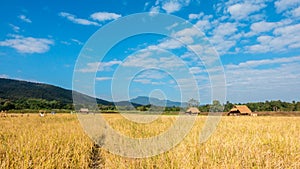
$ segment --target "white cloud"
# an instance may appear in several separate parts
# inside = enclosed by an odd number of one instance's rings
[[[152,81],[149,79],[135,79],[132,81],[144,84],[152,84]]]
[[[200,19],[203,15],[204,17],[204,13],[202,12],[199,14],[189,14],[189,16],[188,16],[190,20]]]
[[[276,22],[271,22],[261,21],[253,23],[250,27],[251,31],[243,35],[246,37],[250,37],[256,35],[258,35],[262,33],[269,32],[275,29],[276,28],[288,25],[292,23],[292,20],[290,19],[283,19],[283,20]]]
[[[18,33],[20,31],[20,27],[16,26],[12,24],[9,24],[9,26],[11,26],[14,31],[14,32]]]
[[[232,18],[238,20],[243,19],[247,19],[249,15],[255,12],[260,10],[266,6],[265,4],[259,4],[243,3],[237,3],[239,4],[235,4],[228,7],[228,12],[231,14]]]
[[[280,13],[286,10],[299,5],[300,3],[300,1],[298,0],[278,0],[273,4],[275,4],[276,10],[279,14]]]
[[[24,15],[19,15],[19,19],[20,19],[25,22],[30,23],[32,23],[32,21]]]
[[[251,60],[244,62],[242,62],[236,65],[230,64],[232,65],[226,65],[226,68],[229,69],[241,69],[245,68],[256,67],[266,65],[283,64],[287,63],[300,62],[300,56],[294,56],[294,57],[276,58],[271,59],[255,60]]]
[[[160,0],[156,0],[154,6],[153,5],[150,9],[150,16],[157,14],[162,9],[167,13],[172,13],[180,11],[182,8],[183,7],[188,6],[190,4],[191,0]],[[149,3],[147,1],[145,4],[145,7],[148,7],[149,5]]]
[[[179,48],[183,46],[180,42],[174,39],[168,39],[166,40],[165,40],[156,46],[159,48],[166,49],[175,49]]]
[[[187,28],[180,30],[179,31],[172,34],[172,37],[182,37],[186,36],[193,37],[199,37],[203,35],[199,30],[193,27],[189,28]]]
[[[189,69],[190,73],[195,74],[197,74],[205,72],[206,71],[199,67],[192,67],[190,68]]]
[[[250,45],[251,46],[246,46],[245,49],[249,51],[246,52],[255,53],[261,53],[270,52],[281,51],[285,51],[291,48],[298,48],[300,43],[300,33],[299,35],[300,24],[295,24],[293,25],[288,25],[275,28],[273,32],[273,36],[259,36],[257,39],[258,44]]]
[[[7,46],[15,49],[20,53],[43,53],[47,52],[50,48],[51,47],[49,46],[54,44],[53,40],[49,39],[41,38],[25,37],[16,35],[12,35],[13,38],[12,39],[8,39],[4,41],[0,41],[0,46]]]
[[[222,23],[217,26],[214,30],[213,33],[215,37],[220,37],[229,36],[237,32],[238,28],[237,30],[237,23],[225,22],[227,23]]]
[[[88,73],[100,71],[106,71],[110,70],[112,66],[121,64],[122,62],[123,61],[113,60],[112,61],[106,62],[97,62],[87,63],[86,68],[83,68],[78,70],[79,72]]]
[[[270,51],[270,47],[266,45],[257,44],[255,45],[247,46],[245,47],[246,49],[247,50],[251,53],[265,53],[269,51]]]
[[[168,55],[158,55],[158,52],[161,52],[159,51],[151,51],[147,49],[145,49],[145,52],[142,52],[138,53],[128,56],[124,62],[123,62],[122,66],[129,67],[149,68],[157,68],[172,69],[176,69],[183,66],[184,65],[177,57]]]
[[[261,21],[262,22],[257,22],[252,24],[251,26],[251,30],[257,33],[266,32],[270,31],[271,30],[276,27],[277,24],[275,22],[271,22]]]
[[[112,77],[96,77],[96,80],[99,81],[103,81],[112,80]]]
[[[100,24],[96,22],[90,21],[86,19],[77,18],[76,16],[69,13],[63,12],[62,12],[58,14],[61,15],[59,16],[66,18],[72,22],[77,24],[84,25],[91,25],[100,26]]]
[[[9,76],[5,74],[0,74],[0,78],[5,78],[5,79],[9,78]]]
[[[196,27],[200,29],[200,30],[204,32],[210,29],[211,29],[212,25],[211,27],[211,22],[208,20],[199,20],[195,25]]]
[[[250,100],[257,101],[263,99],[263,100],[278,99],[293,99],[296,97],[294,93],[300,90],[300,72],[297,71],[300,64],[300,59],[299,55],[294,57],[278,58],[271,59],[257,60],[252,60],[240,63],[236,65],[231,64],[225,66],[225,70],[228,88],[227,89],[228,96],[227,97],[230,101],[247,102],[252,101]],[[263,96],[261,95],[263,92]]]
[[[152,79],[161,79],[167,76],[164,74],[164,73],[157,70],[153,70],[149,69],[151,70],[147,70],[143,72],[142,73],[137,75],[135,78],[138,79],[143,79],[147,78]]]
[[[83,45],[84,43],[76,39],[72,38],[71,41],[72,41],[79,45]]]
[[[160,9],[160,7],[158,6],[153,6],[153,8],[152,6],[149,12],[151,17],[152,16],[153,16],[159,13]]]
[[[173,13],[179,11],[181,8],[182,7],[180,3],[175,1],[171,1],[164,3],[162,7],[162,9],[163,9],[168,13]]]
[[[292,35],[299,34],[300,24],[293,24],[295,25],[290,25],[283,27],[278,28],[274,30],[274,34],[277,35]]]
[[[166,84],[161,80],[164,79],[167,75],[165,73],[158,70],[153,70],[150,69],[146,70],[142,72],[136,76],[132,78],[134,82],[136,82],[144,84],[161,85]]]
[[[295,9],[291,12],[294,18],[295,17],[300,17],[300,5],[299,7]]]
[[[223,22],[225,23],[220,23],[213,31],[213,35],[210,39],[212,43],[215,47],[219,53],[223,54],[227,52],[233,47],[236,45],[236,38],[231,39],[233,38],[230,37],[234,37],[238,34],[235,33],[238,31],[237,27],[237,23]]]
[[[61,41],[59,42],[65,45],[70,45],[72,44],[66,41]]]
[[[98,13],[93,13],[91,16],[92,19],[97,20],[103,22],[103,21],[114,20],[120,18],[121,16],[120,14],[105,12],[96,12]]]

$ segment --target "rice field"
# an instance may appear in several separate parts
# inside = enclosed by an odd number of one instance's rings
[[[300,117],[222,117],[217,129],[213,134],[208,141],[202,144],[199,143],[199,135],[206,119],[206,116],[198,116],[192,129],[182,142],[169,151],[156,156],[145,158],[127,158],[112,154],[106,150],[94,144],[92,140],[85,134],[78,120],[76,115],[64,114],[48,115],[42,118],[35,114],[30,114],[29,116],[17,117],[13,117],[9,116],[0,118],[0,168],[127,168],[235,168],[300,168]],[[112,128],[125,135],[135,138],[144,138],[154,136],[163,132],[169,128],[174,122],[176,116],[163,116],[148,124],[139,124],[130,122],[117,114],[106,114],[104,116]]]

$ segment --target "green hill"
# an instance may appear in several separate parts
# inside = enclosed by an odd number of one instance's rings
[[[36,99],[48,101],[56,101],[61,103],[62,104],[71,104],[73,103],[72,94],[72,90],[68,90],[63,88],[51,85],[39,83],[30,82],[17,80],[8,79],[0,78],[0,98],[3,100],[7,100],[13,102],[15,102],[21,100]],[[97,100],[98,104],[109,105],[113,104],[112,103],[104,100],[98,99]],[[88,100],[92,99],[91,97],[77,93],[77,95],[81,95],[84,98]]]

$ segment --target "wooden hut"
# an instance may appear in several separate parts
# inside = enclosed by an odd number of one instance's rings
[[[186,112],[187,114],[191,114],[198,115],[200,112],[198,108],[194,107],[191,107],[187,109]]]
[[[251,115],[252,113],[252,111],[245,105],[235,105],[230,111],[227,115]]]

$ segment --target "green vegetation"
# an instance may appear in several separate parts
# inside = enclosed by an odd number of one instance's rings
[[[22,110],[27,109],[34,110],[38,110],[42,109],[47,110],[57,109],[74,110],[73,102],[72,97],[72,92],[73,91],[50,85],[7,79],[0,78],[0,111],[15,110]],[[293,101],[291,103],[278,100],[279,101],[269,101],[254,103],[245,103],[252,111],[300,111],[300,102]],[[148,104],[149,105],[142,105],[133,103],[133,107],[130,102],[124,102],[122,106],[118,106],[118,110],[134,110],[136,109],[142,111],[160,111],[162,110],[166,112],[178,112],[183,109],[177,106],[165,107],[156,106]],[[232,108],[234,104],[228,101],[223,105],[218,101],[214,100],[212,104],[208,104],[199,106],[198,107],[201,112],[208,112],[211,110],[215,112],[219,112],[223,111],[228,112]],[[110,112],[116,112],[116,108],[111,102],[99,99],[97,99],[98,106],[99,110]],[[186,104],[190,106],[195,106],[199,105],[199,101],[192,99]],[[89,100],[94,99],[88,96],[80,94],[76,92],[75,94],[81,95],[82,99]],[[240,103],[236,104],[239,105]]]

